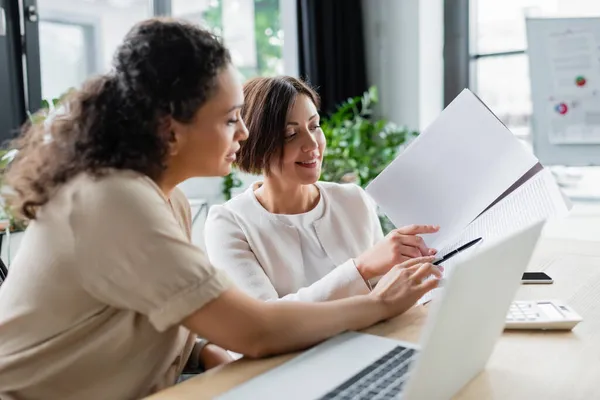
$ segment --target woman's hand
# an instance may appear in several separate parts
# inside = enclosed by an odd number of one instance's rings
[[[380,321],[397,315],[407,310],[421,297],[436,286],[441,275],[440,270],[428,262],[434,261],[434,257],[424,257],[410,260],[394,267],[379,282],[375,289],[368,294],[348,297],[343,299],[317,303],[289,301],[264,302],[250,297],[234,287],[227,290],[184,320],[184,326],[209,341],[217,343],[227,349],[255,358],[304,349],[339,333],[349,330],[360,330]],[[431,274],[436,278],[426,280]]]
[[[439,227],[430,225],[411,225],[405,227],[399,228],[392,231],[380,242],[375,245],[355,259],[355,262],[358,270],[364,279],[367,280],[386,274],[394,265],[400,264],[413,258],[434,255],[437,251],[434,249],[428,248],[419,234],[427,234],[439,232]]]
[[[202,349],[199,356],[199,360],[201,365],[203,366],[205,370],[208,370],[221,365],[229,363],[234,361],[233,357],[224,349],[212,343],[207,343]]]
[[[439,280],[442,276],[441,269],[430,263],[435,257],[423,257],[410,260],[395,266],[386,274],[380,280],[377,285],[369,295],[375,296],[382,305],[385,318],[388,318],[403,313],[411,307],[424,295],[431,290],[437,287]]]

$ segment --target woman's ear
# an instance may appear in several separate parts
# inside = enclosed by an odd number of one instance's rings
[[[171,117],[167,117],[167,121],[165,121],[164,129],[163,134],[166,136],[168,145],[168,156],[176,156],[184,146],[186,137],[185,132],[185,126]]]

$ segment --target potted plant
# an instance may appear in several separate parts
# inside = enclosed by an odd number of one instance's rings
[[[3,197],[0,197],[1,208],[0,209],[0,219],[8,222],[8,226],[2,226],[2,229],[9,227],[12,232],[24,231],[26,226],[26,221],[16,217],[7,205]],[[0,189],[3,189],[3,172],[15,156],[17,152],[15,149],[7,149],[3,150],[0,150]]]
[[[375,118],[373,108],[378,102],[378,93],[376,87],[372,87],[361,96],[354,97],[349,99],[339,106],[335,112],[321,121],[321,127],[327,141],[327,149],[324,156],[321,179],[326,181],[355,183],[364,188],[398,155],[404,145],[417,136],[417,132],[396,125],[384,119]],[[394,228],[391,223],[386,217],[380,216],[385,233]]]
[[[226,201],[230,200],[233,194],[233,190],[242,186],[242,181],[238,176],[236,170],[232,170],[228,175],[223,178],[222,187],[222,194],[225,200]]]
[[[1,232],[0,241],[0,254],[6,265],[10,265],[12,258],[11,256],[15,253],[27,225],[27,221],[21,218],[17,217],[7,205],[3,197],[0,197],[0,228]],[[13,149],[0,150],[0,189],[4,190],[2,179],[2,173],[15,156],[17,151]]]

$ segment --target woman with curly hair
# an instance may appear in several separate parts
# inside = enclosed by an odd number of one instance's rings
[[[345,330],[360,329],[403,312],[437,284],[437,279],[425,280],[430,274],[439,277],[439,271],[423,257],[392,269],[370,293],[337,301],[309,304],[294,302],[265,303],[247,296],[233,286],[224,273],[212,267],[203,253],[189,241],[190,207],[176,185],[193,176],[226,176],[247,131],[240,115],[244,94],[226,48],[211,34],[191,24],[174,20],[154,19],[138,24],[127,34],[114,59],[111,73],[92,79],[65,101],[64,110],[45,125],[27,126],[15,143],[19,151],[5,178],[12,191],[10,205],[31,221],[0,293],[0,399],[126,399],[143,397],[174,383],[188,360],[197,335],[216,345],[256,358],[305,348]]]

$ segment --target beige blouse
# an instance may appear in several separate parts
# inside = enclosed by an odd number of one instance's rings
[[[143,397],[174,383],[188,358],[195,336],[179,325],[183,319],[219,295],[230,286],[226,276],[210,265],[205,256],[189,239],[191,220],[189,206],[184,195],[176,189],[168,200],[150,178],[128,171],[120,171],[96,180],[85,173],[71,180],[40,211],[25,233],[19,252],[11,266],[8,278],[0,289],[0,399],[131,399]]]

